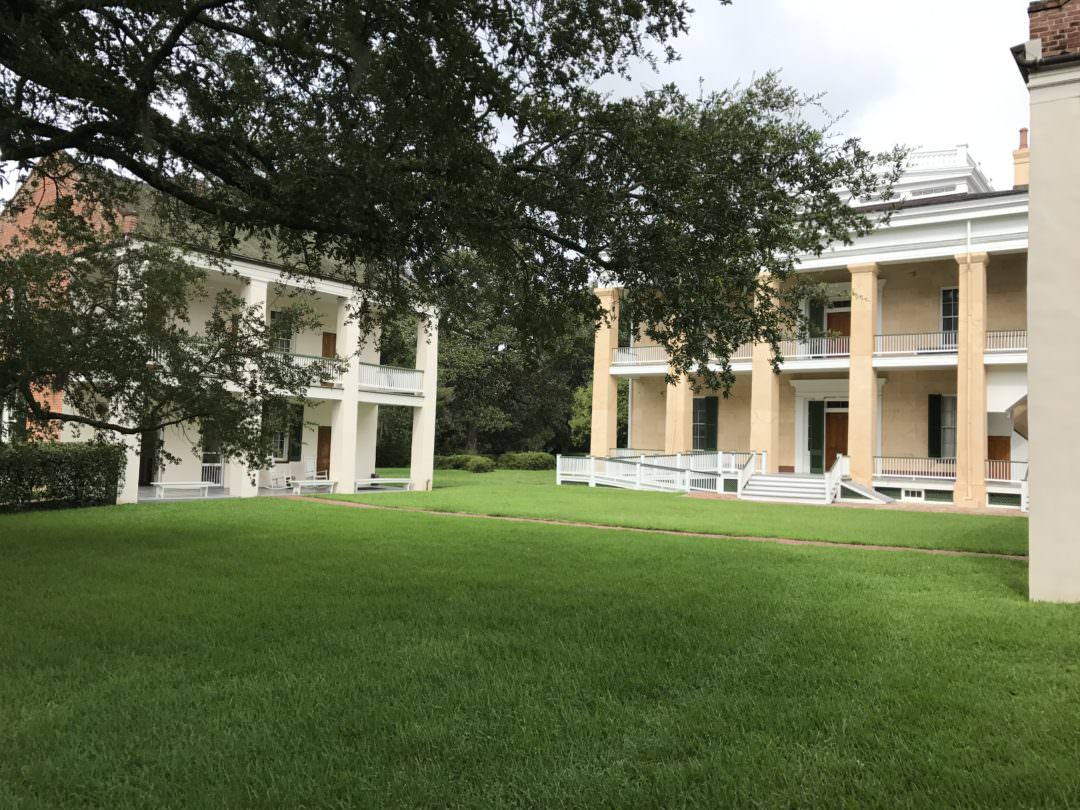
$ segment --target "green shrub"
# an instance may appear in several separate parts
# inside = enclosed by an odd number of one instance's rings
[[[125,460],[124,448],[112,445],[77,443],[20,443],[0,447],[0,511],[8,512],[35,509],[66,508],[110,504],[115,504]]]
[[[492,459],[484,456],[469,456],[462,469],[472,473],[487,473],[495,471],[496,465]]]
[[[556,465],[556,460],[554,455],[544,452],[507,452],[498,457],[498,468],[503,469],[526,470],[554,470]]]
[[[488,456],[467,454],[454,454],[450,455],[435,456],[434,461],[434,468],[446,470],[463,470],[467,469],[469,464],[478,459],[491,461],[494,465],[494,459]]]

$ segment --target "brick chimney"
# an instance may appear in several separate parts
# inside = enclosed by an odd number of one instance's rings
[[[1036,0],[1030,3],[1028,10],[1029,17],[1030,39],[1041,41],[1041,58],[1046,59],[1063,56],[1080,54],[1080,0]]]
[[[1013,151],[1014,173],[1014,188],[1028,187],[1030,178],[1030,162],[1029,131],[1026,127],[1019,130],[1019,148]]]

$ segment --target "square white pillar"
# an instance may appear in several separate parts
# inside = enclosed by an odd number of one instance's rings
[[[117,504],[133,504],[138,502],[138,484],[140,469],[140,437],[136,435],[125,435],[122,440],[125,448],[125,460],[121,470],[122,478],[117,493]]]
[[[426,321],[422,319],[417,328],[416,368],[423,372],[423,393],[421,402],[413,411],[410,469],[413,490],[424,491],[432,489],[434,456],[436,404],[438,361],[438,319],[436,313],[431,313]]]
[[[357,425],[356,476],[357,480],[370,478],[375,473],[376,461],[378,418],[379,409],[377,405],[369,403],[359,403],[357,410]]]
[[[341,400],[335,403],[332,417],[330,479],[337,481],[337,491],[343,493],[354,493],[358,469],[358,447],[357,440],[359,425],[358,415],[360,332],[357,324],[351,316],[349,299],[339,297],[336,320],[338,354],[348,362],[342,378],[343,395]]]

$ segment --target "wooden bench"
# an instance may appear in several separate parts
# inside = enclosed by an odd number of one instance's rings
[[[396,485],[392,488],[407,491],[412,490],[412,479],[406,478],[394,478],[372,477],[374,478],[362,479],[355,481],[356,490],[380,488],[384,484]]]
[[[211,482],[174,482],[159,481],[150,483],[155,489],[156,499],[163,499],[167,489],[190,491],[201,491],[202,497],[208,497],[210,487],[216,485]]]
[[[298,496],[302,494],[307,490],[313,490],[317,491],[322,490],[332,493],[336,490],[337,481],[333,481],[324,479],[292,479],[291,484],[294,495]]]

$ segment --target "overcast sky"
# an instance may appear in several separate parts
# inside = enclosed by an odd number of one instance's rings
[[[915,148],[944,148],[966,143],[996,188],[1012,187],[1011,151],[1017,146],[1017,130],[1028,123],[1028,95],[1008,48],[1027,39],[1027,0],[907,0],[901,3],[878,0],[738,0],[731,6],[699,0],[689,35],[675,42],[682,59],[653,73],[643,67],[630,85],[610,85],[624,93],[673,82],[694,93],[701,79],[706,90],[719,90],[773,68],[781,70],[784,80],[807,92],[826,92],[825,105],[832,113],[847,112],[840,126],[844,134],[858,136],[876,150],[900,143]],[[10,185],[0,191],[5,199],[12,191]]]
[[[698,0],[689,35],[676,42],[682,61],[662,66],[655,74],[644,68],[634,76],[638,89],[674,81],[688,91],[695,91],[701,78],[706,90],[720,90],[773,68],[780,70],[785,81],[808,93],[826,93],[824,104],[831,113],[848,113],[839,126],[845,135],[856,135],[876,150],[897,144],[930,149],[966,144],[996,188],[1012,187],[1012,151],[1018,144],[1018,130],[1028,123],[1028,95],[1009,48],[1027,39],[1027,0],[907,0],[901,3],[878,0],[737,0],[730,6]]]

